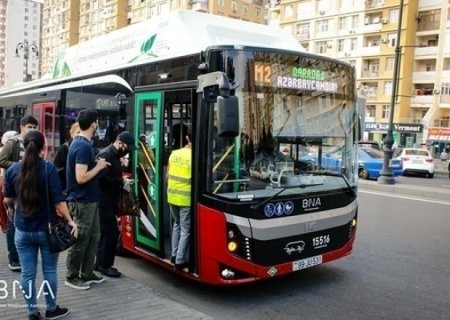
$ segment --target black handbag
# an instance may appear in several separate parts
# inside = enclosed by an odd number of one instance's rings
[[[67,249],[71,246],[76,242],[76,238],[71,234],[72,228],[64,219],[58,218],[59,219],[58,223],[52,225],[49,221],[47,236],[49,247],[51,252],[56,253],[61,252]]]
[[[75,243],[77,239],[71,234],[72,228],[63,218],[61,218],[55,213],[57,217],[57,224],[52,224],[49,219],[48,225],[47,236],[50,251],[54,253],[62,252],[67,249]],[[48,180],[47,169],[47,162],[46,164],[46,183],[47,203],[50,210],[51,210],[51,204],[49,200]]]

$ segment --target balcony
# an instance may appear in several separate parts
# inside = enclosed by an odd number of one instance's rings
[[[437,127],[443,127],[445,128],[450,127],[450,120],[448,119],[435,119],[434,122],[434,126]]]
[[[379,55],[380,53],[380,46],[370,46],[366,47],[362,47],[361,50],[361,54],[364,55]]]
[[[432,95],[418,95],[416,96],[412,96],[411,101],[411,107],[430,107],[433,102],[434,98],[434,96]],[[423,105],[421,106],[413,106],[413,104],[419,105]],[[429,106],[426,106],[427,105]]]
[[[436,46],[431,46],[427,47],[416,47],[415,50],[415,56],[436,56],[438,52],[438,47]]]
[[[378,78],[379,76],[379,72],[367,71],[362,71],[362,78]]]
[[[427,72],[413,72],[413,82],[430,82],[434,81],[436,76],[436,72],[434,71],[431,71]]]
[[[418,26],[418,32],[429,31],[435,31],[439,30],[440,26],[440,21],[429,21],[427,22],[419,23]]]
[[[365,8],[366,10],[371,9],[379,8],[383,7],[383,3],[381,1],[375,0],[366,0],[365,3]]]
[[[364,25],[363,29],[363,33],[380,32],[382,28],[382,26],[381,22],[379,23],[368,24]]]

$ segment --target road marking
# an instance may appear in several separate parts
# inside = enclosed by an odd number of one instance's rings
[[[441,201],[425,199],[418,198],[407,196],[390,194],[381,192],[367,191],[358,190],[358,193],[362,193],[378,195],[383,196],[392,197],[409,200],[419,201],[438,204],[450,205],[450,202]]]

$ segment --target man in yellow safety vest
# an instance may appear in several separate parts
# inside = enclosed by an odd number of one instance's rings
[[[191,196],[191,161],[192,157],[191,136],[189,128],[185,137],[187,142],[183,148],[173,151],[169,157],[168,174],[168,189],[167,193],[170,210],[173,221],[172,244],[172,254],[171,261],[177,270],[181,270],[187,266],[187,261],[186,257],[189,245],[190,231],[190,218]]]

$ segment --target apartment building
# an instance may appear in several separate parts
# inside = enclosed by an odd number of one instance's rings
[[[39,67],[40,39],[41,9],[42,5],[41,1],[35,0],[0,0],[0,87],[5,86],[12,86],[17,83],[36,79],[40,77]]]
[[[264,24],[264,0],[258,0],[45,0],[43,19],[43,28],[41,68],[44,75],[52,72],[52,68],[60,52],[65,48],[134,23],[155,17],[175,9],[186,9],[206,12]]]
[[[400,0],[270,0],[268,11],[268,23],[279,25],[296,36],[298,40],[309,52],[323,54],[346,61],[355,66],[357,78],[358,95],[366,98],[365,125],[364,138],[380,141],[385,137],[389,122],[392,95],[395,97],[394,118],[394,134],[395,146],[418,146],[423,143],[434,144],[435,136],[430,132],[442,134],[438,137],[440,150],[448,141],[450,145],[450,135],[443,135],[450,127],[449,121],[450,109],[448,105],[450,98],[449,78],[450,62],[450,42],[450,37],[447,33],[449,5],[447,0],[405,0],[402,15],[398,85],[397,93],[393,93],[393,83],[398,24],[400,17]]]

